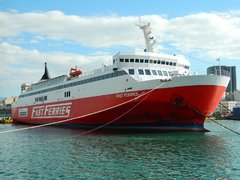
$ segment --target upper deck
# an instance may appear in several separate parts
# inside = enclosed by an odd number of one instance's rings
[[[122,52],[118,52],[113,58],[113,66],[120,69],[134,69],[138,71],[140,69],[147,70],[145,69],[153,70],[152,75],[154,75],[156,70],[161,77],[161,71],[165,74],[166,71],[171,76],[185,76],[189,74],[189,71],[190,65],[189,61],[182,57],[179,57],[175,55],[168,55],[155,53],[145,52],[134,52],[130,53]],[[145,73],[140,75],[148,75],[149,78],[149,73]]]

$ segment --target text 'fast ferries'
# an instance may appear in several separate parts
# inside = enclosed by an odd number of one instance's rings
[[[32,118],[62,118],[69,117],[71,109],[71,107],[72,103],[61,103],[63,104],[58,104],[42,106],[37,106],[33,108],[32,113]]]

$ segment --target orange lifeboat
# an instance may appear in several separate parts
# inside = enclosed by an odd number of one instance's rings
[[[79,68],[78,70],[77,67],[75,68],[71,68],[70,70],[70,74],[69,72],[70,77],[76,77],[82,74],[82,72]]]

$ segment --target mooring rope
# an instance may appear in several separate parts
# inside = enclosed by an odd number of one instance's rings
[[[106,126],[121,118],[122,117],[127,114],[135,108],[145,100],[153,91],[153,89],[149,91],[148,90],[148,94],[146,93],[147,95],[140,101],[131,108],[119,116],[112,120],[104,124],[90,130],[80,133],[77,134],[70,137],[75,137],[81,135],[82,135],[93,132]],[[139,98],[134,98],[134,100],[135,100]]]
[[[152,92],[160,87],[167,82],[164,82],[154,88],[136,97],[124,102],[109,108],[105,108],[105,109],[84,115],[76,117],[63,120],[49,123],[38,125],[36,125],[29,127],[22,128],[10,130],[2,131],[0,133],[1,134],[16,132],[33,129],[49,126],[59,124],[65,122],[71,121],[77,119],[83,118],[88,116],[103,112],[123,105],[136,100],[144,96],[146,96],[145,97],[131,108],[116,118],[106,123],[95,128],[82,133],[83,134],[89,133],[104,127],[112,123],[128,113],[138,106],[141,102],[147,98]]]
[[[210,120],[224,128],[238,135],[240,135],[240,133],[222,124],[212,119],[210,119]],[[206,116],[201,112],[201,111],[194,107],[189,105],[189,103],[187,106],[198,114],[204,117]]]
[[[222,124],[216,121],[217,120],[210,119],[210,120],[224,128],[238,135],[240,135],[240,133]]]
[[[87,134],[98,130],[110,124],[119,119],[131,111],[135,108],[143,101],[151,94],[152,91],[151,89],[151,93],[149,90],[148,92],[150,92],[149,94],[148,94],[140,101],[127,111],[119,116],[108,122],[104,124],[89,130],[79,133],[77,133],[73,135],[65,137],[61,137],[52,139],[47,141],[47,143],[52,142],[54,142],[67,139],[74,138],[82,135],[86,135]],[[46,142],[36,142],[38,143],[34,143],[39,145],[42,144],[46,144]],[[136,99],[135,97],[134,99]]]

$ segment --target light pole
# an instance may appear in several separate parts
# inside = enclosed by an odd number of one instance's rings
[[[219,57],[216,59],[219,63],[219,74],[221,77],[221,68],[220,57]],[[222,111],[222,98],[219,103],[220,107],[220,112],[222,117],[223,112]]]
[[[216,59],[219,63],[219,74],[221,77],[221,68],[220,57]]]

